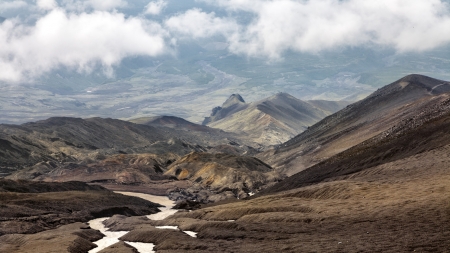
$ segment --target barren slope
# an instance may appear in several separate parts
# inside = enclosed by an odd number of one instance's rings
[[[450,90],[450,83],[418,75],[410,75],[380,89],[365,99],[349,106],[317,123],[304,132],[273,150],[257,156],[267,162],[275,168],[283,171],[289,175],[296,173],[377,135],[398,124],[403,120],[410,118],[429,107],[444,102],[449,96],[445,93]]]
[[[223,117],[208,122],[208,126],[221,129],[230,132],[241,133],[248,138],[264,145],[272,145],[279,144],[288,140],[306,129],[321,119],[335,111],[342,106],[345,102],[340,103],[320,101],[305,102],[285,93],[279,93],[271,97],[245,105],[244,107],[240,102],[240,110],[236,110],[231,113],[228,113]],[[337,109],[332,111],[333,106]]]
[[[190,143],[198,143],[205,148],[208,152],[218,153],[216,152],[224,153],[253,155],[258,152],[258,149],[264,148],[259,144],[254,142],[246,138],[246,136],[238,133],[228,132],[203,125],[199,125],[188,121],[178,117],[170,116],[157,116],[153,117],[147,117],[139,118],[129,121],[139,124],[151,126],[161,130],[172,136]],[[237,100],[229,98],[233,101]],[[228,103],[233,104],[229,100]]]
[[[445,94],[441,96],[447,98],[437,104],[433,103],[428,107],[424,107],[422,111],[413,116],[404,119],[395,126],[377,135],[326,160],[296,174],[288,178],[271,188],[267,189],[266,193],[270,193],[288,190],[316,183],[335,180],[355,173],[362,172],[367,169],[383,164],[392,162],[419,154],[424,153],[450,145],[450,94]],[[436,159],[447,159],[446,155]]]
[[[107,156],[117,154],[153,153],[159,155],[169,153],[184,155],[194,151],[205,151],[215,146],[228,145],[232,142],[235,147],[235,152],[243,153],[254,149],[244,144],[240,144],[237,139],[226,133],[209,133],[199,132],[195,133],[164,127],[155,127],[137,124],[120,120],[95,118],[86,119],[74,118],[51,118],[46,120],[18,125],[0,125],[0,176],[8,175],[16,170],[33,166],[42,162],[50,162],[57,166],[71,163],[90,162],[103,159]]]
[[[134,119],[129,121],[138,124],[148,125],[156,127],[167,127],[182,130],[193,131],[206,132],[215,130],[203,125],[199,125],[188,121],[178,117],[172,116],[156,116],[152,117],[143,117]]]

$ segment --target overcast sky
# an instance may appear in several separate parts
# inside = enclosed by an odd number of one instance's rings
[[[341,49],[347,47],[384,47],[394,49],[397,53],[412,52],[424,52],[450,44],[450,6],[447,0],[379,0],[375,1],[359,0],[241,0],[166,1],[86,0],[51,0],[23,1],[1,0],[0,5],[0,16],[8,18],[0,26],[0,81],[12,83],[28,80],[63,66],[82,72],[101,71],[106,75],[112,75],[113,67],[120,64],[124,58],[138,55],[154,57],[173,53],[183,41],[221,37],[227,41],[230,53],[282,62],[284,52],[318,53],[322,51]],[[242,15],[250,18],[243,23]],[[177,9],[175,5],[183,5],[183,9]]]

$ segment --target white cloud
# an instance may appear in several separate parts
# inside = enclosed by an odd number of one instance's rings
[[[89,5],[96,10],[112,10],[118,8],[122,8],[127,6],[127,2],[123,0],[89,0],[87,1],[88,5]]]
[[[9,10],[22,8],[27,6],[27,3],[24,1],[20,1],[20,0],[18,1],[4,1],[0,2],[0,12],[8,11]]]
[[[209,38],[220,35],[226,38],[230,52],[253,57],[262,57],[274,60],[281,59],[286,52],[307,52],[311,53],[348,47],[364,47],[379,46],[393,48],[399,52],[430,50],[450,43],[450,8],[448,2],[441,0],[271,0],[202,0],[218,8],[216,13],[227,13],[218,15],[214,12],[207,12],[194,8],[164,18],[163,24],[158,24],[147,19],[143,15],[126,17],[116,9],[134,5],[124,0],[58,0],[59,5],[53,0],[36,0],[36,5],[29,9],[34,18],[26,20],[9,19],[0,24],[0,81],[20,81],[38,76],[59,67],[64,66],[81,71],[90,71],[99,67],[107,73],[125,57],[136,55],[154,56],[166,52],[168,45],[174,45],[182,38],[196,39]],[[150,1],[145,8],[144,14],[159,15],[169,2],[163,0]],[[24,1],[0,1],[0,12],[30,6]],[[243,14],[248,14],[247,19],[243,19]],[[39,11],[39,7],[48,11]]]
[[[163,0],[159,0],[157,1],[153,1],[148,4],[145,8],[145,12],[143,13],[148,14],[155,15],[159,15],[163,9],[167,6],[167,2]]]
[[[230,19],[216,17],[214,13],[207,13],[203,12],[199,9],[192,9],[185,12],[186,13],[179,14],[170,18],[165,21],[165,26],[170,30],[174,32],[183,36],[188,36],[191,38],[200,38],[209,37],[217,35],[223,35],[228,36],[228,35],[236,32],[239,28],[237,24],[234,20]]]
[[[37,0],[36,3],[39,9],[46,10],[50,10],[55,8],[59,6],[58,5],[55,0]]]
[[[230,50],[235,53],[253,56],[262,56],[277,59],[281,57],[283,53],[289,50],[300,52],[316,52],[344,47],[375,45],[393,47],[399,52],[428,50],[450,43],[450,10],[449,5],[441,0],[380,0],[376,1],[356,0],[316,0],[312,1],[282,0],[207,0],[206,2],[225,8],[232,13],[236,11],[250,12],[254,17],[249,25],[242,25],[238,34],[234,33],[229,34]],[[185,24],[187,31],[192,31],[191,35],[195,37],[198,32],[191,28],[191,24]],[[216,29],[221,30],[221,24]],[[214,33],[211,27],[209,33]]]
[[[100,66],[106,74],[125,57],[137,55],[155,56],[164,53],[166,49],[165,42],[166,35],[163,29],[158,24],[139,18],[126,18],[122,13],[99,12],[75,14],[66,12],[57,7],[38,20],[35,25],[29,26],[13,21],[8,20],[0,24],[0,70],[0,80],[12,82],[17,82],[38,76],[61,66],[69,67],[81,72],[88,72]]]
[[[116,10],[121,8],[125,8],[129,5],[128,4],[126,0],[63,0],[61,1],[61,5],[65,9],[69,11],[73,11],[84,12],[94,10],[107,11],[111,11]]]

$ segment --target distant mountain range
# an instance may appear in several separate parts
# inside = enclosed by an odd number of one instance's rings
[[[341,109],[350,103],[346,101],[328,101],[320,100],[302,101],[286,93],[279,93],[271,97],[247,104],[239,94],[233,94],[224,102],[222,106],[214,108],[210,117],[205,118],[202,124],[227,131],[242,134],[254,141],[266,145],[273,145],[280,144],[286,141],[307,129],[310,126],[327,116]]]

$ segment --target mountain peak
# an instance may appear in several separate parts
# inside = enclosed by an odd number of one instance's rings
[[[397,83],[399,82],[403,82],[419,84],[421,86],[427,87],[431,87],[447,82],[440,80],[426,76],[417,74],[410,74],[398,80]]]
[[[212,122],[217,121],[223,118],[236,112],[244,109],[249,105],[245,103],[245,102],[243,98],[238,94],[233,94],[223,103],[222,107],[217,107],[213,108],[211,116],[205,118],[202,124],[206,125]]]
[[[224,108],[237,104],[245,103],[244,99],[238,94],[232,94],[224,103],[222,106]]]
[[[296,98],[289,94],[284,92],[278,92],[278,93],[268,98],[269,99],[296,99]]]
[[[400,79],[396,82],[395,83],[401,85],[399,86],[405,87],[408,85],[412,84],[416,87],[423,89],[425,89],[428,93],[433,95],[437,95],[448,92],[450,91],[450,84],[449,82],[437,79],[422,75],[416,74],[410,74]]]

